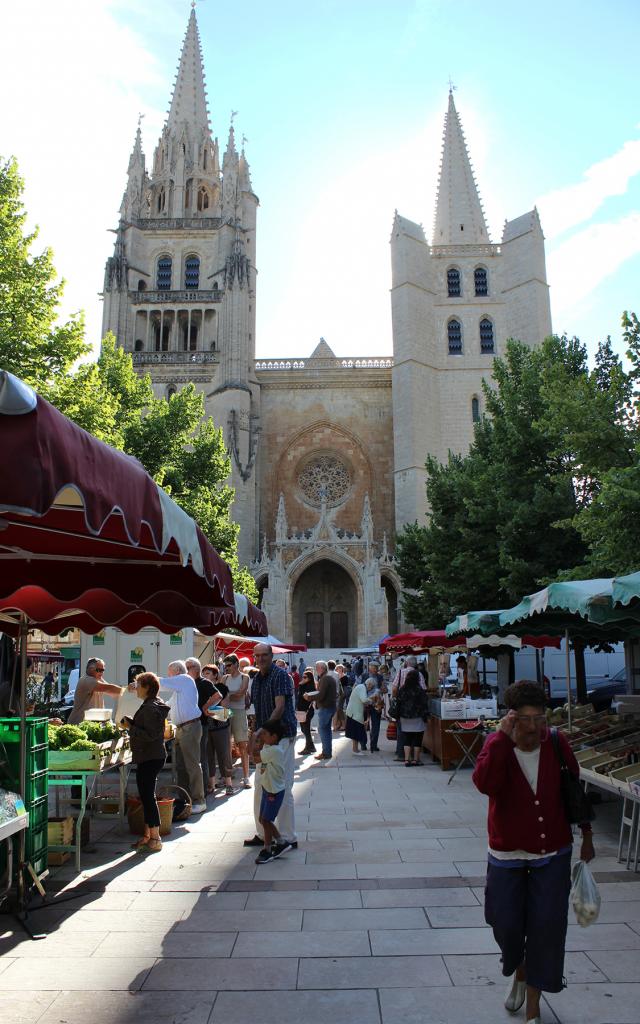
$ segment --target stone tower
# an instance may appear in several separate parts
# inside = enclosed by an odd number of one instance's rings
[[[206,411],[223,430],[232,460],[232,485],[237,489],[232,515],[241,525],[239,556],[246,564],[256,557],[256,485],[254,468],[259,427],[259,388],[254,377],[255,341],[255,262],[257,197],[253,191],[243,147],[238,153],[232,122],[221,165],[218,142],[210,128],[201,46],[196,16],[192,8],[182,50],[168,115],[149,172],[146,167],[139,124],[129,164],[127,183],[122,202],[113,255],[107,260],[104,285],[103,335],[112,330],[121,346],[132,352],[135,365],[150,374],[157,394],[169,397],[182,385],[192,382],[205,396]]]
[[[433,235],[429,246],[423,228],[396,213],[391,237],[392,277],[394,469],[396,530],[415,520],[422,521],[426,510],[426,459],[429,453],[444,462],[449,451],[464,452],[473,440],[473,423],[482,413],[482,379],[491,377],[493,357],[502,353],[509,337],[535,346],[551,333],[549,293],[546,277],[544,239],[537,209],[505,223],[501,243],[491,243],[457,109],[450,91],[446,118]]]

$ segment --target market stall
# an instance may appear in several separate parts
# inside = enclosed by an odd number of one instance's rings
[[[25,690],[27,670],[27,638],[29,629],[36,627],[51,635],[72,624],[91,634],[113,624],[128,633],[149,625],[171,634],[188,625],[215,633],[222,623],[236,627],[237,616],[230,570],[188,515],[158,486],[135,459],[109,448],[70,421],[14,376],[0,370],[0,438],[4,469],[0,476],[0,629],[19,640],[18,690],[20,697],[20,791],[25,796],[28,752]],[[24,904],[25,846],[20,841],[18,881],[20,903]],[[262,612],[253,621],[266,628]]]

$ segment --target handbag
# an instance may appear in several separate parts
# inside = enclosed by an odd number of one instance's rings
[[[397,695],[391,698],[389,705],[389,717],[397,721],[400,716],[400,709]]]
[[[592,806],[579,780],[569,769],[564,757],[560,744],[556,728],[551,728],[551,737],[554,749],[560,765],[560,786],[561,796],[567,819],[570,824],[580,824],[592,821],[595,816]]]
[[[391,741],[396,740],[397,738],[397,725],[395,721],[389,721],[386,728],[386,738]]]

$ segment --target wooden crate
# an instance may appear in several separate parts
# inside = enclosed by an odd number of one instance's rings
[[[63,818],[50,818],[48,821],[48,842],[50,846],[68,845],[72,843],[74,832],[74,819],[71,815]]]

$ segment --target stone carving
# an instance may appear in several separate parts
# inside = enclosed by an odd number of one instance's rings
[[[351,477],[348,467],[338,456],[329,454],[321,454],[313,457],[307,461],[299,473],[297,480],[298,486],[306,502],[319,509],[325,502],[328,507],[333,507],[345,500],[351,488]]]
[[[241,413],[231,409],[228,420],[228,446],[241,477],[245,483],[249,480],[253,470],[258,449],[258,444],[260,432],[259,417],[255,415],[250,415],[248,427],[249,431],[248,450],[248,462],[243,466],[240,453],[238,431],[242,428]]]

